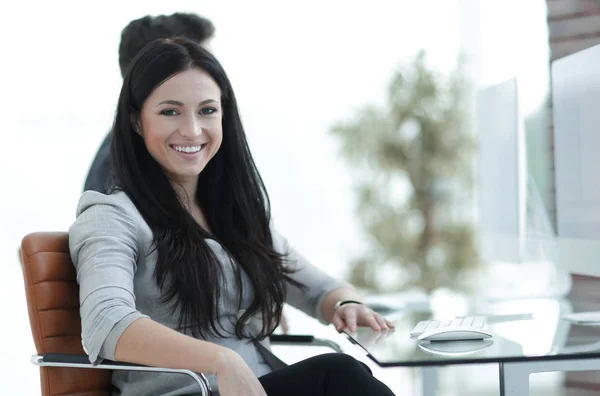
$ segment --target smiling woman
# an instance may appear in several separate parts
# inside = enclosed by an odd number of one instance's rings
[[[338,331],[366,325],[377,331],[394,326],[360,302],[361,298],[351,286],[327,275],[298,254],[272,227],[268,196],[249,149],[231,84],[218,61],[206,50],[192,41],[179,38],[155,41],[145,48],[130,66],[123,83],[114,124],[111,149],[114,163],[115,187],[106,195],[91,190],[82,195],[74,224],[69,231],[70,252],[77,271],[81,300],[82,342],[92,364],[104,358],[153,366],[186,368],[207,374],[212,385],[222,396],[245,395],[249,396],[311,394],[329,396],[353,394],[394,395],[384,384],[373,377],[367,366],[344,354],[319,355],[288,367],[269,351],[268,338],[280,321],[284,301],[325,322],[334,324]],[[114,372],[112,381],[122,396],[142,394],[183,395],[199,392],[195,385],[176,375]]]
[[[220,148],[222,140],[222,114],[220,102],[221,94],[220,88],[207,72],[198,68],[191,68],[168,78],[150,94],[143,106],[138,119],[134,120],[134,129],[143,139],[149,153],[179,189],[186,192],[181,197],[194,197],[198,184],[198,176]],[[207,220],[199,208],[188,203],[187,207],[194,218],[206,230],[211,230]]]
[[[42,72],[34,62],[4,62],[0,68],[12,77],[3,81],[1,100],[12,113],[3,120],[4,148],[0,159],[5,190],[0,194],[4,252],[1,257],[6,267],[20,268],[14,251],[23,236],[35,230],[65,230],[70,227],[91,161],[111,125],[122,79],[116,58],[122,29],[131,21],[147,15],[169,14],[184,10],[208,17],[217,26],[212,48],[233,83],[254,159],[267,187],[277,228],[307,257],[333,276],[345,276],[347,263],[364,240],[353,210],[351,174],[338,156],[337,145],[326,132],[333,121],[349,116],[362,104],[383,98],[392,67],[424,45],[431,52],[438,68],[453,64],[457,46],[456,0],[425,2],[376,0],[366,7],[363,2],[329,1],[280,2],[269,0],[235,3],[235,13],[230,2],[187,0],[153,0],[107,3],[90,10],[87,3],[70,0],[42,1],[2,2],[1,11],[10,16],[0,26],[4,38],[19,31],[19,40],[5,42],[16,59],[27,59],[30,49],[35,47],[39,58],[47,59]],[[4,334],[11,342],[0,361],[0,383],[5,394],[39,394],[38,371],[28,360],[10,357],[27,356],[33,347],[27,319],[21,273],[4,272],[7,282],[1,293],[13,325],[3,327]],[[329,331],[290,307],[286,307],[293,332]],[[382,370],[376,374],[386,376],[390,385],[409,394],[413,392],[411,376]],[[69,45],[38,45],[41,41],[58,43],[68,39]],[[32,90],[26,87],[35,87],[35,109],[30,108]],[[297,352],[283,350],[286,360]],[[27,147],[27,155],[14,147]]]
[[[196,190],[199,174],[220,148],[222,140],[222,115],[220,102],[221,92],[220,88],[207,72],[197,68],[193,68],[182,72],[168,79],[154,90],[143,105],[140,120],[135,120],[136,130],[143,138],[149,152],[171,178],[184,187],[190,196]]]

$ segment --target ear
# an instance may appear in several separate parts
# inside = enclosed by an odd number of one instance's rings
[[[140,122],[137,117],[133,114],[132,115],[131,113],[130,120],[132,127],[137,134],[141,136],[142,136],[142,131],[141,127]]]

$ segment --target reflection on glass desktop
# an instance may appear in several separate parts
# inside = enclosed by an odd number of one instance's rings
[[[418,347],[422,350],[429,353],[442,356],[454,356],[458,357],[474,355],[493,345],[494,340],[477,340],[473,341],[451,342],[443,342],[439,343],[433,342],[422,342],[418,343]]]
[[[553,108],[556,198],[559,265],[572,273],[600,277],[600,118],[600,70],[598,66],[600,59],[600,46],[595,46],[554,61],[552,65],[552,90]],[[573,314],[566,317],[576,321],[600,324],[600,312],[591,315],[587,313]]]

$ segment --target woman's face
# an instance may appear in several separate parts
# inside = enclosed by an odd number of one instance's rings
[[[204,71],[198,68],[193,68],[172,76],[153,91],[143,105],[138,123],[140,133],[150,154],[162,167],[169,176],[181,183],[197,180],[197,177],[219,149],[222,141],[222,125],[221,92],[216,82]]]

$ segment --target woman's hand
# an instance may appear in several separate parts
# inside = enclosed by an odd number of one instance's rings
[[[267,396],[266,392],[257,378],[244,361],[237,353],[228,349],[223,352],[217,368],[216,374],[219,391],[220,396]]]
[[[395,327],[392,323],[374,311],[364,304],[350,303],[339,306],[335,311],[332,322],[338,332],[341,332],[346,329],[351,332],[356,332],[358,326],[367,326],[376,331],[380,331]]]

